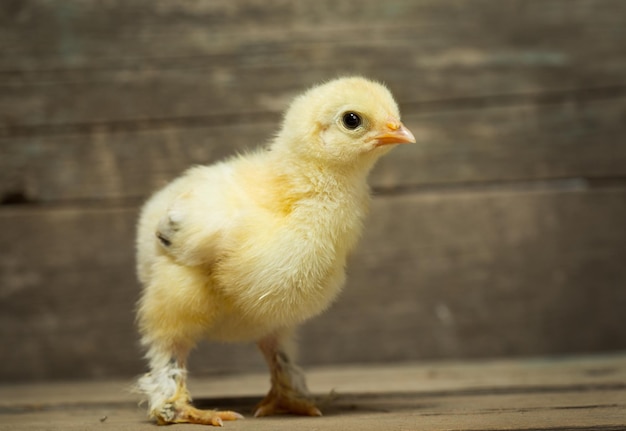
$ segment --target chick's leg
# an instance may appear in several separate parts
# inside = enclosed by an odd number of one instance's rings
[[[269,367],[271,376],[271,388],[269,392],[257,407],[255,413],[256,417],[288,413],[307,416],[322,416],[321,412],[311,400],[302,370],[293,363],[291,358],[290,337],[286,334],[276,334],[260,340],[258,345],[264,356]]]
[[[186,386],[186,371],[184,360],[185,354],[178,354],[178,359],[165,360],[167,356],[160,353],[155,353],[153,349],[148,355],[154,355],[151,361],[151,371],[139,379],[138,385],[141,391],[148,395],[150,406],[150,416],[156,419],[159,425],[179,423],[189,423],[222,426],[224,420],[234,420],[242,418],[240,414],[229,411],[199,410],[191,405],[191,398]]]
[[[186,386],[186,360],[189,352],[212,322],[211,308],[207,305],[215,301],[202,286],[200,274],[191,269],[172,263],[168,258],[158,258],[153,266],[151,277],[144,289],[138,310],[138,321],[143,343],[148,349],[146,356],[149,360],[150,372],[139,379],[137,389],[147,397],[149,404],[149,415],[162,425],[176,423],[193,423],[222,426],[222,420],[235,420],[243,417],[237,413],[228,411],[198,410],[191,405],[191,398]]]

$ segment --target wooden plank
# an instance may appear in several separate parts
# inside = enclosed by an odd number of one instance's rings
[[[617,398],[622,394],[594,391],[572,397],[556,397],[552,394],[533,394],[514,397],[487,395],[480,397],[460,397],[441,400],[429,398],[383,394],[378,398],[364,400],[357,396],[345,396],[333,405],[327,415],[318,418],[282,416],[255,419],[250,413],[261,397],[228,399],[201,399],[201,407],[206,409],[215,408],[239,410],[245,413],[247,419],[225,424],[228,430],[238,431],[253,429],[260,431],[290,431],[294,429],[338,429],[348,431],[377,431],[381,429],[404,430],[443,431],[453,430],[464,431],[526,431],[530,430],[551,431],[623,431],[625,425],[623,410],[625,404],[612,402],[599,404],[591,397],[596,396],[602,401]],[[105,427],[123,431],[153,431],[156,425],[146,419],[145,408],[139,407],[134,402],[121,405],[92,405],[74,404],[57,409],[39,410],[1,415],[8,421],[0,425],[0,430],[15,431],[45,430],[50,431],[98,431]],[[172,430],[183,431],[190,426],[172,425]],[[552,405],[555,401],[563,404]],[[548,405],[537,406],[540,402]]]
[[[382,159],[371,175],[370,182],[377,191],[486,182],[541,180],[559,178],[611,178],[626,177],[626,147],[623,143],[626,132],[626,97],[582,103],[566,100],[560,103],[445,111],[432,113],[411,113],[405,116],[406,122],[418,138],[419,144],[399,147]],[[16,196],[27,202],[54,202],[83,200],[130,199],[141,200],[193,164],[208,164],[268,141],[278,126],[280,119],[276,116],[273,120],[249,124],[234,124],[181,128],[174,126],[136,132],[102,131],[84,135],[12,138],[0,142],[0,194],[7,201]]]
[[[30,202],[54,202],[72,200],[143,199],[157,189],[192,165],[213,162],[235,154],[255,145],[260,145],[270,137],[279,121],[278,116],[273,124],[265,122],[257,124],[219,126],[184,129],[173,128],[135,133],[96,133],[89,135],[50,137],[36,137],[4,141],[0,146],[0,190],[4,195],[21,194]]]
[[[132,64],[136,59],[147,60],[152,64],[167,65],[172,58],[190,61],[207,54],[216,55],[236,48],[249,59],[243,64],[254,64],[286,43],[285,34],[289,35],[291,44],[297,46],[307,43],[332,43],[340,46],[359,41],[363,47],[375,40],[397,43],[407,39],[401,35],[409,28],[415,36],[413,42],[430,48],[429,53],[435,53],[442,43],[439,39],[443,33],[454,35],[459,39],[468,34],[486,44],[502,44],[495,36],[501,32],[523,32],[524,37],[505,40],[509,45],[541,43],[544,35],[528,31],[528,24],[545,31],[553,31],[559,38],[553,43],[577,45],[571,31],[617,46],[614,31],[621,32],[623,3],[618,0],[605,0],[600,4],[587,0],[549,0],[540,5],[528,0],[512,0],[504,4],[496,0],[475,0],[470,4],[452,0],[392,0],[385,3],[364,0],[357,9],[348,1],[335,2],[329,7],[290,0],[270,0],[261,4],[255,0],[242,0],[234,4],[226,0],[216,0],[206,4],[185,0],[173,4],[167,0],[139,0],[129,3],[114,0],[92,1],[70,0],[61,5],[42,0],[26,0],[2,9],[0,17],[3,30],[0,46],[5,54],[0,63],[4,70],[45,70],[89,65],[107,67]],[[481,58],[463,58],[454,61],[462,63],[480,62]],[[500,57],[498,64],[506,63],[507,58]],[[603,49],[608,44],[599,44],[596,48]],[[585,30],[598,30],[600,34]]]
[[[325,414],[323,418],[277,417],[242,421],[226,424],[228,428],[268,430],[317,427],[328,429],[358,430],[369,429],[477,430],[577,429],[609,431],[622,429],[626,425],[624,388],[626,384],[626,359],[625,355],[465,363],[446,363],[410,364],[381,367],[338,367],[308,370],[311,389],[318,397]],[[137,406],[134,396],[123,391],[129,382],[107,381],[103,382],[72,382],[3,386],[0,390],[0,429],[20,430],[45,428],[50,430],[65,429],[95,430],[106,426],[121,430],[153,429],[154,425],[145,422],[143,409]],[[268,388],[267,374],[263,373],[225,376],[213,376],[209,379],[191,378],[191,389],[200,406],[234,409],[247,415]]]
[[[455,110],[426,114],[409,115],[407,121],[418,138],[418,144],[397,148],[380,160],[372,178],[373,187],[391,189],[395,187],[441,185],[458,183],[522,181],[526,180],[579,177],[595,178],[626,177],[626,165],[626,98],[580,103],[572,99],[553,104],[531,104],[524,106],[498,106],[482,109]]]
[[[626,252],[626,189],[526,192],[479,191],[471,193],[415,194],[376,198],[363,242],[350,263],[347,290],[331,311],[307,325],[302,332],[302,363],[309,364],[398,361],[428,358],[475,357],[546,354],[619,349],[625,344],[622,313],[626,304],[624,256]],[[133,272],[133,234],[136,209],[96,209],[50,209],[33,210],[17,208],[0,213],[1,224],[11,227],[0,231],[0,242],[6,249],[0,257],[0,339],[2,364],[1,381],[121,376],[138,374],[143,368],[133,323],[133,307],[139,291]],[[252,346],[218,346],[205,344],[191,358],[191,368],[199,374],[227,369],[262,369],[264,365]]]
[[[138,292],[133,273],[133,245],[135,210],[74,211],[61,209],[51,211],[1,212],[0,219],[13,224],[12,228],[3,230],[0,241],[5,250],[0,258],[0,321],[6,325],[1,338],[11,344],[0,349],[0,358],[13,364],[0,380],[41,379],[64,375],[73,378],[89,375],[104,377],[116,374],[116,369],[125,369],[129,372],[139,369],[141,358],[136,347],[133,312],[135,298]]]
[[[315,355],[315,362],[334,363],[338,362],[337,352],[363,362],[398,361],[409,359],[449,357],[496,357],[621,349],[626,341],[620,311],[626,307],[626,268],[623,264],[626,247],[626,197],[624,188],[599,192],[531,192],[497,191],[472,194],[418,194],[377,199],[362,243],[349,266],[348,287],[332,311],[331,317],[318,319],[304,329],[303,359]],[[344,341],[334,346],[327,334]]]
[[[326,8],[286,0],[262,7],[255,1],[199,6],[194,2],[179,2],[173,7],[169,1],[120,3],[111,0],[103,2],[73,1],[60,4],[38,1],[21,2],[4,10],[0,36],[2,85],[0,102],[1,134],[47,133],[37,125],[80,126],[121,121],[141,122],[149,119],[209,117],[213,115],[280,111],[290,97],[312,83],[346,73],[360,73],[388,82],[402,103],[436,100],[623,85],[623,77],[626,72],[626,26],[623,2],[606,0],[599,6],[587,0],[538,2],[526,1],[424,1],[362,2],[359,8],[350,8],[348,3]],[[572,35],[584,35],[584,44]]]

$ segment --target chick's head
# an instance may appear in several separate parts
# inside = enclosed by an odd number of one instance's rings
[[[373,161],[397,144],[416,142],[413,134],[401,123],[399,109],[390,92],[384,85],[358,77],[337,79],[313,88],[299,96],[292,102],[285,115],[282,128],[273,146],[304,159],[310,159],[336,165],[358,164],[359,161]]]

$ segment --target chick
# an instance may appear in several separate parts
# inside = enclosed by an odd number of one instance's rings
[[[149,399],[149,414],[160,424],[191,423],[222,425],[222,421],[243,418],[240,414],[229,411],[200,410],[193,407],[186,386],[186,360],[191,349],[202,339],[230,342],[256,341],[268,364],[271,376],[271,389],[255,410],[255,417],[286,413],[317,416],[322,414],[310,398],[302,372],[293,362],[293,332],[298,325],[326,309],[344,285],[346,259],[360,236],[370,197],[366,177],[376,160],[397,144],[414,142],[415,138],[401,122],[398,108],[391,94],[383,85],[358,77],[334,80],[313,88],[295,98],[285,114],[282,127],[267,149],[262,149],[212,165],[192,168],[154,195],[143,207],[138,223],[137,254],[138,275],[143,287],[137,313],[139,327],[151,371],[139,379],[138,387]]]

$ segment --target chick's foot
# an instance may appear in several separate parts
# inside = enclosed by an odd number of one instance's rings
[[[257,406],[254,415],[256,417],[260,417],[284,414],[291,414],[305,416],[322,416],[321,412],[312,401],[299,394],[282,394],[271,391]]]
[[[184,423],[218,426],[223,426],[223,421],[232,421],[244,418],[241,414],[231,411],[201,410],[194,407],[188,404],[166,403],[159,411],[155,413],[156,418],[159,425],[177,424]]]
[[[265,358],[270,370],[271,378],[271,389],[255,410],[255,417],[283,414],[292,414],[304,416],[322,416],[321,412],[314,404],[309,397],[309,393],[302,370],[291,360],[292,351],[291,338],[294,334],[290,331],[270,335],[260,340],[258,345]]]

